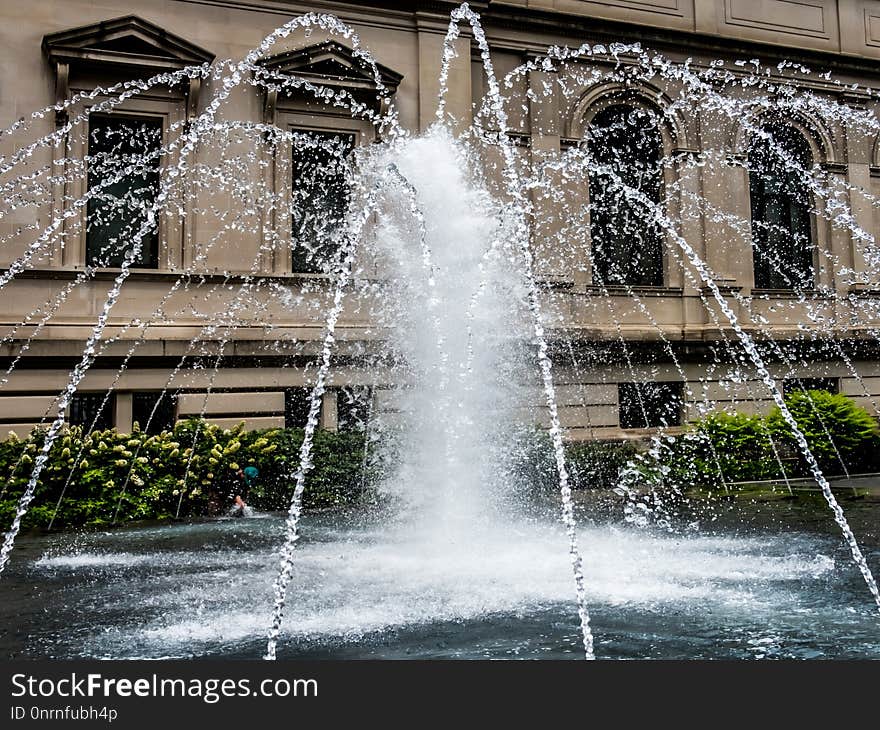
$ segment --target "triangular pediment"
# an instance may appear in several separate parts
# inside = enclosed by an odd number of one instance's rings
[[[148,40],[132,33],[97,42],[87,47],[90,50],[104,51],[171,58],[175,57],[168,50],[156,45]]]
[[[263,60],[260,64],[274,74],[297,76],[320,84],[354,88],[377,89],[376,81],[371,66],[349,48],[336,41],[330,40],[303,48],[276,55]],[[388,93],[394,93],[404,76],[382,64],[377,64],[380,80]]]
[[[354,68],[350,65],[344,64],[337,58],[330,57],[315,62],[300,70],[305,70],[313,74],[331,76],[346,77],[367,80],[370,78],[358,68]]]
[[[154,24],[136,16],[127,16],[44,36],[43,47],[51,62],[59,63],[119,66],[160,70],[176,70],[213,61],[213,54]]]

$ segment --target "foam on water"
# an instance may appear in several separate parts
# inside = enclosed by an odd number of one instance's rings
[[[526,616],[561,607],[570,614],[572,601],[569,566],[564,552],[565,534],[559,525],[521,521],[502,528],[488,528],[468,539],[414,540],[407,531],[353,530],[342,541],[337,527],[331,535],[318,531],[319,541],[304,541],[298,552],[283,640],[355,640],[370,633],[447,622],[478,621],[500,616]],[[592,557],[587,575],[596,606],[701,615],[708,611],[716,615],[749,614],[749,619],[782,611],[796,612],[802,605],[801,589],[828,581],[837,569],[833,559],[816,552],[816,545],[805,539],[764,539],[694,535],[678,536],[607,526],[582,529],[578,538]],[[124,613],[150,608],[149,619],[98,631],[85,642],[91,654],[128,655],[135,646],[139,655],[200,652],[214,645],[257,640],[264,634],[274,573],[271,550],[225,550],[104,553],[86,550],[66,555],[43,556],[34,566],[40,570],[106,569],[108,576],[103,592],[107,608]],[[143,573],[146,565],[158,566],[162,569]]]
[[[93,568],[115,570],[122,567],[148,564],[155,561],[155,556],[147,555],[136,555],[128,553],[100,553],[85,552],[66,555],[44,555],[35,563],[35,567],[46,569],[65,569],[74,570],[82,568]]]

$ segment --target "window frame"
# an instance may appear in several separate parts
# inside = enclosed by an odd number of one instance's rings
[[[298,128],[290,130],[293,132],[324,137],[332,137],[349,138],[350,144],[349,157],[352,156],[358,144],[358,134],[353,131],[344,131],[316,129],[307,129]],[[305,274],[312,274],[323,275],[327,273],[319,266],[319,262],[313,262],[309,268],[295,266],[293,227],[292,213],[289,211],[291,233],[289,239],[289,244],[287,248],[290,264],[291,273],[300,275]],[[290,155],[289,160],[290,182],[290,195],[286,200],[292,200],[297,191],[295,175],[296,158],[293,153],[294,144],[290,142],[287,146]],[[350,189],[345,192],[350,196]]]
[[[71,398],[67,408],[66,419],[68,424],[72,427],[77,426],[81,426],[86,433],[90,429],[94,416],[81,421],[78,418],[76,423],[73,418],[76,408],[75,404],[77,399],[88,398],[93,398],[97,401],[103,401],[106,396],[108,400],[101,410],[99,415],[99,419],[106,419],[107,425],[100,425],[96,424],[95,429],[101,431],[115,428],[116,424],[116,392],[111,392],[108,397],[107,391],[77,391]]]
[[[186,216],[182,222],[178,216],[169,216],[160,211],[157,217],[158,238],[155,268],[131,267],[140,274],[163,273],[179,270],[187,265],[187,248],[184,241],[192,240],[195,232],[194,216]],[[138,119],[155,118],[161,122],[162,145],[168,144],[170,126],[176,124],[176,134],[181,134],[185,111],[185,100],[169,93],[165,96],[135,96],[114,107],[112,111],[100,109],[94,112],[100,116]],[[57,248],[52,257],[53,265],[71,269],[81,269],[87,266],[87,240],[88,204],[82,206],[79,213],[66,219],[63,225],[63,244]],[[88,154],[90,122],[93,107],[110,98],[99,96],[85,104],[77,104],[71,111],[71,118],[82,115],[83,119],[74,126],[68,136],[67,147],[58,146],[56,163],[60,165],[65,156],[84,161]],[[54,215],[61,215],[65,199],[82,200],[88,191],[88,165],[84,163],[83,172],[57,192]],[[163,184],[168,170],[179,162],[179,151],[175,150],[159,158],[159,185]],[[118,271],[119,267],[99,267],[100,271]],[[72,87],[71,94],[89,89]]]
[[[588,173],[587,178],[587,209],[586,220],[590,241],[590,273],[592,285],[611,290],[634,287],[639,288],[651,287],[658,288],[666,287],[669,280],[667,257],[667,234],[661,229],[655,231],[658,257],[658,280],[650,283],[627,281],[620,282],[598,281],[596,274],[597,249],[593,233],[593,222],[591,212],[593,201],[592,190],[595,178]],[[587,132],[594,127],[597,118],[613,109],[627,109],[656,117],[659,113],[652,107],[637,103],[634,99],[624,98],[608,98],[603,104],[597,105],[591,110],[590,117],[584,127]],[[657,143],[658,163],[666,155],[662,120],[658,119],[654,130]],[[664,167],[658,171],[657,188],[657,204],[662,204],[668,184]],[[589,149],[590,140],[585,138],[584,143]],[[647,230],[651,225],[646,225]]]
[[[630,381],[617,383],[618,426],[623,430],[650,430],[679,428],[684,425],[686,400],[683,381]],[[651,388],[668,389],[675,391],[674,396],[678,402],[675,412],[677,417],[674,423],[651,423],[652,410],[645,403],[645,411],[648,411],[647,415],[641,412],[641,408],[636,408],[639,415],[638,419],[643,425],[631,425],[630,419],[625,419],[624,404],[624,390],[628,388],[634,388],[634,395],[638,398],[640,390],[643,401],[646,387]],[[662,393],[657,396],[663,398]]]
[[[815,376],[791,376],[783,379],[782,384],[782,391],[784,398],[793,393],[801,393],[812,390],[823,390],[832,394],[840,394],[841,377],[837,376],[827,376],[823,377]],[[818,386],[830,385],[832,387],[820,387]]]
[[[681,171],[673,157],[678,153],[686,153],[690,150],[688,126],[675,114],[667,115],[664,110],[673,102],[661,90],[649,84],[636,84],[612,82],[588,87],[565,121],[566,139],[578,145],[585,145],[585,136],[594,117],[607,106],[624,105],[635,107],[656,115],[662,145],[661,154],[673,163],[663,165],[660,198],[668,216],[673,220],[680,220],[683,208],[679,194],[670,194],[681,181]],[[663,292],[680,293],[686,281],[683,261],[669,253],[677,246],[671,232],[663,230],[661,236],[663,270],[662,287],[631,286],[598,286],[594,280],[591,257],[587,255],[579,267],[586,290],[606,289],[611,296],[630,289],[647,292]],[[578,193],[584,202],[584,212],[580,219],[585,230],[585,246],[591,246],[590,233],[591,224],[589,212],[590,200],[588,182],[580,183]]]
[[[354,135],[352,150],[370,143],[374,137],[375,131],[370,123],[356,118],[302,112],[294,108],[280,107],[275,110],[275,125],[285,133],[280,142],[270,150],[272,166],[272,189],[276,196],[285,201],[291,201],[293,194],[293,143],[287,136],[297,132],[313,132],[325,134],[339,134]],[[263,241],[275,241],[265,263],[265,271],[305,278],[324,278],[326,273],[298,272],[293,270],[292,229],[292,218],[289,205],[277,206],[263,219]],[[282,98],[279,103],[290,101]]]
[[[166,389],[165,391],[155,390],[143,390],[131,391],[132,401],[132,407],[131,416],[132,426],[137,421],[140,431],[149,435],[153,435],[163,431],[173,429],[178,419],[178,393]],[[170,424],[157,430],[155,423],[151,423],[149,432],[147,429],[147,420],[149,420],[149,414],[142,423],[137,417],[135,406],[138,396],[144,397],[148,395],[157,396],[149,410],[151,413],[155,407],[157,401],[161,398],[162,401],[170,404],[171,412],[171,419]],[[156,412],[162,412],[160,407]]]
[[[93,128],[92,123],[94,119],[117,120],[131,120],[135,122],[158,122],[159,134],[159,147],[165,144],[166,134],[164,117],[156,115],[137,115],[129,113],[97,113],[90,113],[86,122],[88,139],[85,145],[86,155],[92,155],[91,142]],[[155,250],[150,252],[147,264],[143,265],[133,263],[130,268],[141,270],[155,270],[159,268],[161,232],[161,219],[165,217],[160,215],[157,219],[155,238]],[[84,262],[86,266],[95,265],[90,262],[90,247],[89,234],[91,199],[86,206],[85,222],[86,224],[84,254]],[[158,158],[156,168],[157,177],[155,195],[159,193],[162,182],[162,159]],[[86,165],[85,173],[86,179],[86,191],[91,190],[90,178],[92,170]],[[95,266],[101,269],[114,269],[120,266]],[[147,239],[142,239],[141,244],[143,253],[143,245]]]
[[[766,222],[766,204],[769,197],[767,190],[767,181],[752,169],[751,155],[756,141],[753,136],[746,146],[745,154],[750,228],[752,285],[753,290],[759,292],[781,292],[814,291],[820,286],[821,254],[820,228],[814,212],[815,205],[814,196],[807,186],[802,192],[809,201],[800,212],[807,220],[805,227],[810,251],[809,282],[791,282],[783,286],[766,286],[762,284],[771,283],[778,284],[783,282],[773,280],[774,276],[780,279],[785,277],[784,273],[771,271],[769,281],[758,283],[759,268],[763,274],[764,267],[759,267],[759,249],[762,245],[767,246],[768,231],[759,227]],[[809,158],[802,162],[808,167],[814,165],[817,160],[816,150],[811,142],[810,135],[796,124],[789,122],[771,120],[762,125],[762,129],[775,136],[777,132],[772,131],[786,128],[791,133],[798,135],[805,151]],[[761,200],[756,199],[756,187],[753,183],[755,179],[761,179]],[[790,195],[788,200],[787,211],[790,222],[793,207]],[[758,220],[755,213],[759,210],[764,211],[762,219]],[[788,229],[788,236],[794,236],[793,232]],[[779,160],[774,160],[774,164],[781,164]]]

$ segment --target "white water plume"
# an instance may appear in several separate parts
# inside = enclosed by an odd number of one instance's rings
[[[497,505],[490,493],[503,494],[506,479],[498,441],[516,416],[512,377],[517,370],[516,335],[527,321],[516,254],[504,233],[510,224],[504,217],[503,207],[469,175],[475,163],[464,147],[456,143],[447,130],[438,126],[421,138],[401,140],[370,160],[367,176],[392,164],[409,184],[422,217],[429,262],[418,245],[419,233],[414,231],[406,188],[389,185],[373,237],[380,265],[392,272],[385,316],[395,323],[392,329],[393,346],[403,364],[401,372],[406,384],[399,399],[400,468],[384,488],[405,501],[420,530],[430,530],[432,539],[444,531],[454,540],[462,530],[473,532]],[[469,312],[472,296],[485,288],[476,311]]]

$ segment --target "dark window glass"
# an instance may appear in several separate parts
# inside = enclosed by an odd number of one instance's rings
[[[338,429],[343,430],[365,430],[372,416],[372,388],[368,386],[350,386],[339,389],[337,396]]]
[[[354,134],[320,132],[308,132],[306,140],[294,144],[292,159],[293,176],[292,217],[292,271],[300,273],[318,273],[328,271],[335,260],[343,235],[343,229],[349,202],[349,188],[347,179],[348,157],[354,146]]]
[[[311,403],[312,388],[306,387],[294,387],[285,390],[285,428],[305,428],[307,421]]]
[[[608,285],[628,285],[661,286],[663,282],[662,237],[660,228],[653,222],[650,212],[640,205],[629,201],[617,185],[613,175],[591,172],[589,176],[590,218],[594,283]],[[594,117],[590,128],[589,150],[595,162],[610,168],[623,184],[639,191],[654,203],[661,203],[662,173],[660,166],[662,154],[662,142],[656,117],[648,111],[624,105],[606,107]]]
[[[104,405],[106,393],[75,393],[70,401],[69,420],[70,426],[81,426],[85,429],[91,429],[94,421],[94,430],[105,430],[113,427],[115,404],[115,394],[111,394]]]
[[[147,219],[146,211],[155,201],[159,184],[159,161],[158,156],[145,163],[146,156],[161,148],[161,119],[150,118],[110,117],[94,115],[89,118],[89,162],[88,183],[90,190],[110,178],[121,176],[119,180],[103,188],[88,201],[87,245],[86,258],[89,265],[104,267],[119,267],[134,243],[134,239]],[[158,229],[154,226],[141,238],[140,249],[131,265],[142,268],[156,268],[158,264]],[[127,170],[133,165],[140,165],[139,169],[132,171]]]
[[[812,390],[820,390],[835,394],[839,393],[839,378],[792,378],[783,380],[783,394],[786,396],[795,393]]]
[[[138,424],[141,430],[151,435],[166,431],[172,430],[176,422],[177,404],[176,396],[172,393],[155,391],[133,393],[132,410],[132,420]]]
[[[771,136],[776,149],[768,138],[758,137],[751,144],[748,153],[755,287],[761,289],[792,289],[813,287],[814,277],[810,193],[802,177],[796,168],[809,169],[812,164],[811,150],[806,140],[800,132],[789,126],[773,126],[765,129]]]
[[[654,428],[681,425],[683,400],[683,384],[674,382],[647,382],[645,383],[622,383],[618,385],[619,405],[619,418],[621,428]]]

